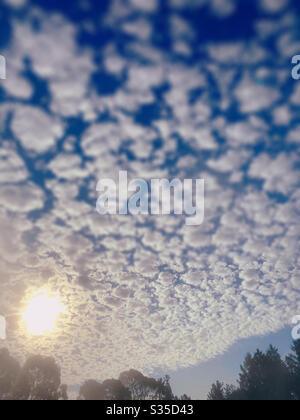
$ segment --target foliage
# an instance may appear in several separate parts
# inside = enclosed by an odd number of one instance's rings
[[[277,349],[272,346],[264,353],[258,350],[252,355],[248,353],[241,367],[238,381],[236,386],[225,384],[219,381],[213,384],[207,398],[212,401],[247,400],[300,400],[300,340],[293,344],[291,353],[283,361]],[[12,357],[7,349],[0,349],[0,400],[68,400],[67,387],[61,383],[61,370],[54,358],[37,355],[29,357],[22,366]],[[108,379],[101,382],[94,380],[86,380],[80,388],[77,400],[152,400],[190,400],[191,398],[185,394],[179,398],[173,395],[169,376],[157,379],[145,376],[140,372],[132,369],[121,373],[119,379]]]
[[[254,355],[249,354],[247,355],[241,368],[237,387],[225,385],[218,381],[213,385],[208,395],[208,400],[217,400],[221,401],[232,400],[267,400],[272,401],[279,400],[300,400],[300,341],[294,343],[292,349],[293,353],[288,356],[283,361],[277,349],[271,345],[265,354],[258,349]]]

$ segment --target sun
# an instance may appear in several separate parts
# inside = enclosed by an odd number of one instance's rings
[[[52,295],[48,293],[44,292],[40,292],[37,294],[28,301],[28,304],[26,309],[22,316],[22,318],[27,328],[28,333],[34,335],[42,335],[53,332],[55,330],[58,317],[61,313],[65,313],[65,308],[57,295]]]

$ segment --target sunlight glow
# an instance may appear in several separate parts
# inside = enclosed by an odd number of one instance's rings
[[[56,324],[57,319],[60,314],[65,312],[65,308],[57,295],[52,295],[45,292],[41,292],[29,300],[27,308],[23,314],[22,318],[26,325],[28,333],[34,335],[42,335],[53,332],[55,330]]]

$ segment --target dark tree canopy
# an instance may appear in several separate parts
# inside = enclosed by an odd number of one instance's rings
[[[78,399],[81,400],[93,400],[95,401],[106,400],[106,395],[104,386],[98,382],[94,380],[88,380],[81,386]]]
[[[170,384],[170,378],[167,376],[158,380],[144,376],[143,374],[135,370],[131,370],[121,373],[120,378],[119,378],[123,385],[130,390],[133,400],[170,400],[174,399]]]
[[[105,387],[106,399],[109,400],[130,400],[132,399],[131,395],[130,390],[125,387],[120,380],[110,379],[109,380],[105,380],[103,383],[104,389]]]
[[[278,350],[271,346],[265,354],[258,350],[253,356],[248,354],[242,367],[239,382],[240,389],[247,400],[286,400],[290,399],[289,380],[289,375],[287,366],[282,360],[278,351]]]
[[[19,400],[54,400],[67,399],[67,389],[66,385],[61,385],[61,375],[60,368],[52,357],[32,356],[28,358],[22,368],[19,363],[12,357],[6,349],[0,351],[0,399]]]
[[[293,353],[287,356],[286,359],[286,364],[288,368],[290,377],[290,384],[292,395],[292,399],[295,400],[300,400],[300,340],[299,340],[294,343],[294,344],[292,348]]]
[[[231,386],[226,386],[218,381],[213,385],[208,396],[208,400],[263,400],[267,401],[284,400],[300,400],[300,341],[294,343],[292,349],[293,353],[288,356],[283,361],[277,349],[272,346],[264,353],[259,350],[253,355],[249,354],[247,355],[241,368],[237,387]]]
[[[12,357],[10,355],[7,349],[0,349],[0,400],[8,400],[13,399],[14,394],[14,390],[16,386],[16,383],[20,373],[21,368],[18,362]]]
[[[16,388],[16,394],[18,399],[33,400],[56,400],[60,399],[60,394],[61,376],[60,369],[53,358],[38,356],[32,356],[27,360],[22,369]]]
[[[105,380],[102,384],[94,380],[88,380],[81,386],[78,399],[81,400],[131,400],[131,394],[129,390],[123,386],[123,384],[119,380],[112,379],[108,380]]]

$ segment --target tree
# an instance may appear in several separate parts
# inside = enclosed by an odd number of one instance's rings
[[[80,388],[78,400],[97,400],[95,401],[104,400],[131,400],[131,394],[129,390],[123,386],[123,384],[118,380],[112,379],[108,379],[110,380],[105,380],[102,384],[95,380],[89,380],[84,383]]]
[[[213,383],[211,390],[208,395],[207,399],[211,401],[224,401],[226,398],[225,393],[225,389],[224,384],[218,381],[214,384]]]
[[[240,389],[238,389],[232,385],[225,385],[225,384],[218,381],[214,384],[213,383],[211,390],[208,395],[207,399],[213,401],[221,401],[238,400],[242,400],[242,393]]]
[[[237,387],[226,385],[218,381],[212,385],[211,391],[208,395],[208,400],[286,400],[299,399],[300,381],[300,342],[296,342],[293,348],[294,354],[288,356],[285,361],[282,360],[277,349],[271,346],[265,354],[258,349],[254,355],[248,354],[246,357],[242,366]]]
[[[87,380],[81,387],[79,393],[78,400],[90,400],[95,401],[106,400],[106,394],[105,387],[101,384],[98,382],[94,380]]]
[[[131,370],[121,373],[120,378],[119,378],[122,383],[130,392],[133,400],[170,400],[174,399],[170,384],[170,378],[167,376],[158,380],[144,376],[143,374],[135,370]]]
[[[111,379],[109,380],[105,380],[102,385],[105,389],[105,393],[107,401],[108,400],[130,400],[132,399],[131,395],[130,390],[125,387],[121,382],[120,380]]]
[[[192,398],[187,395],[187,394],[183,394],[180,398],[176,397],[174,397],[174,400],[189,401],[193,400],[191,399]]]
[[[288,368],[290,377],[290,383],[292,398],[294,400],[300,400],[300,340],[294,342],[292,349],[293,353],[287,356],[286,359],[286,364]]]
[[[239,382],[240,390],[246,400],[291,400],[291,395],[289,387],[289,372],[285,363],[283,362],[277,349],[272,346],[269,349],[265,354],[258,350],[252,357],[250,354],[247,355],[243,365],[241,367],[241,372]]]
[[[40,356],[31,356],[25,363],[19,375],[15,390],[15,398],[19,400],[54,400],[67,399],[66,385],[61,385],[61,373],[60,368],[53,358]]]
[[[170,378],[167,374],[164,378],[159,378],[156,382],[157,389],[154,400],[155,399],[160,400],[172,400],[175,398],[174,397],[170,383]]]
[[[12,400],[14,397],[14,392],[18,376],[19,376],[21,368],[18,362],[14,358],[10,356],[8,349],[0,349],[0,400]]]

